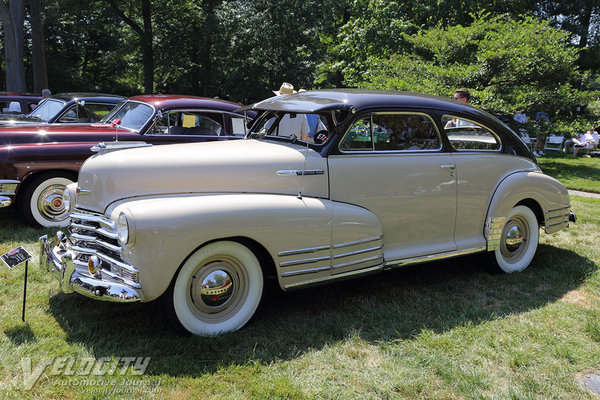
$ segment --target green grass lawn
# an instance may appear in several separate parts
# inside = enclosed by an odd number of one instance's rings
[[[552,235],[541,234],[540,246],[532,264],[524,273],[498,275],[485,272],[485,257],[477,256],[395,270],[361,279],[289,293],[270,291],[254,319],[243,330],[217,338],[179,337],[173,332],[155,303],[126,305],[99,302],[74,294],[60,294],[52,277],[39,270],[36,259],[30,267],[26,324],[20,322],[23,268],[12,270],[0,266],[0,399],[97,398],[237,399],[250,398],[320,399],[443,398],[540,399],[595,398],[577,384],[577,376],[600,368],[600,229],[600,200],[574,197],[571,203],[580,220],[568,229]],[[23,387],[22,361],[30,359],[34,369],[44,357],[54,356],[113,360],[119,357],[152,357],[144,375],[86,376],[64,376],[47,369],[31,392]],[[1,254],[21,244],[37,256],[37,238],[43,231],[24,227],[11,210],[1,210],[0,250]]]
[[[571,155],[566,155],[560,152],[554,151],[546,151],[547,156],[538,158],[538,162],[545,173],[559,180],[569,189],[580,190],[600,193],[600,158],[590,158],[578,157],[576,158]]]

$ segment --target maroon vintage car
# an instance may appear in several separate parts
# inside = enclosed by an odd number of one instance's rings
[[[224,140],[243,137],[246,129],[245,115],[235,112],[241,105],[221,100],[179,95],[144,95],[128,98],[120,103],[98,123],[32,126],[0,128],[0,208],[16,203],[27,223],[47,227],[68,226],[68,214],[63,204],[62,193],[65,186],[76,180],[78,170],[85,159],[93,154],[91,148],[101,142],[118,141],[122,143],[143,142],[157,144]],[[252,118],[254,114],[246,116]]]

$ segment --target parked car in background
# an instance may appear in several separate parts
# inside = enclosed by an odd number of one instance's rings
[[[119,141],[124,144],[140,141],[153,144],[163,144],[189,142],[217,141],[243,137],[245,132],[244,114],[235,112],[241,105],[225,101],[189,96],[163,95],[144,95],[130,98],[122,101],[98,123],[88,124],[52,124],[15,127],[0,127],[0,206],[6,207],[16,202],[22,215],[29,224],[47,227],[68,225],[68,211],[63,203],[62,192],[66,185],[76,180],[78,170],[85,159],[93,154],[91,147],[101,142]],[[251,117],[256,112],[249,112]]]
[[[115,105],[124,99],[124,97],[115,95],[92,93],[62,93],[46,98],[27,114],[17,115],[0,115],[0,126],[12,126],[29,124],[68,123],[90,123],[99,121],[110,112]]]
[[[540,226],[548,233],[556,232],[575,220],[565,186],[542,172],[531,153],[515,133],[494,117],[462,102],[435,97],[394,92],[347,90],[322,90],[273,97],[245,109],[260,112],[245,140],[106,151],[89,158],[81,168],[78,182],[68,186],[64,201],[74,207],[68,234],[59,231],[53,241],[41,238],[42,265],[55,273],[64,292],[76,292],[95,299],[116,302],[146,302],[161,298],[166,302],[175,325],[195,334],[209,336],[239,329],[252,317],[261,299],[265,277],[276,279],[284,291],[379,272],[386,269],[487,251],[492,266],[507,273],[525,270],[536,253]],[[317,118],[317,129],[308,141],[298,140],[308,132],[307,121]]]
[[[38,95],[13,93],[11,92],[0,92],[0,118],[2,115],[15,116],[31,112],[38,104],[42,99],[42,97]]]

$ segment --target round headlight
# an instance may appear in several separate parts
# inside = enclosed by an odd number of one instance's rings
[[[117,219],[116,224],[116,229],[118,237],[119,242],[123,244],[127,244],[129,239],[129,228],[127,218],[125,214],[124,213],[120,213]]]

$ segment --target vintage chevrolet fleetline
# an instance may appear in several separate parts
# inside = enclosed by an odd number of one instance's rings
[[[245,140],[182,145],[152,146],[113,151],[108,144],[81,166],[78,183],[69,186],[63,197],[72,210],[69,233],[59,232],[52,241],[42,237],[42,263],[59,277],[61,289],[101,300],[117,302],[151,301],[160,298],[166,302],[177,324],[195,334],[208,336],[236,330],[248,322],[259,305],[265,279],[275,278],[284,291],[378,272],[391,268],[487,251],[492,266],[507,273],[525,270],[536,253],[540,227],[547,233],[556,232],[575,220],[564,185],[542,173],[530,151],[510,129],[494,117],[474,107],[452,100],[406,93],[358,90],[322,90],[272,97],[247,108],[260,113]]]

